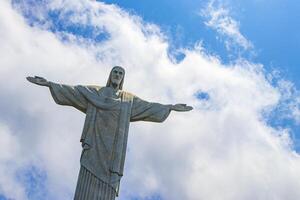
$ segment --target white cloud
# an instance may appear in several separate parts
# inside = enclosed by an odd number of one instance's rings
[[[206,54],[199,48],[184,50],[186,56],[179,64],[174,64],[167,56],[168,44],[157,26],[143,22],[140,18],[130,15],[117,7],[97,2],[81,0],[77,1],[53,1],[41,10],[56,9],[62,11],[61,20],[67,20],[63,14],[73,10],[76,14],[67,17],[73,23],[89,24],[95,27],[103,27],[111,36],[106,40],[93,45],[81,38],[81,43],[77,39],[62,43],[57,35],[41,28],[28,26],[19,13],[12,9],[8,1],[0,1],[0,71],[1,75],[0,84],[1,128],[2,144],[0,156],[1,162],[11,162],[12,166],[0,164],[0,173],[11,171],[5,175],[5,183],[0,180],[0,192],[10,198],[25,199],[25,185],[14,178],[19,169],[29,164],[36,165],[47,172],[46,184],[48,193],[45,199],[71,199],[74,191],[79,167],[80,147],[79,140],[85,115],[71,108],[55,105],[47,89],[30,84],[24,78],[29,75],[41,75],[53,81],[71,84],[104,84],[111,67],[117,64],[126,67],[125,89],[145,99],[166,103],[184,102],[194,106],[195,110],[189,113],[172,113],[168,120],[162,124],[144,123],[134,122],[131,126],[125,176],[122,181],[120,199],[128,199],[133,196],[145,197],[154,194],[160,194],[163,199],[181,200],[218,199],[226,200],[243,199],[300,199],[300,156],[294,152],[290,144],[289,131],[273,129],[265,123],[262,115],[266,108],[275,107],[282,97],[280,88],[272,86],[266,78],[262,66],[242,60],[234,65],[222,65],[217,58]],[[210,97],[205,103],[194,96],[199,91],[207,91]],[[9,188],[18,188],[19,193],[14,192]]]
[[[282,110],[281,111],[283,115],[282,117],[290,118],[295,120],[296,123],[300,124],[300,91],[297,90],[297,89],[292,82],[285,80],[281,80],[279,81],[278,82],[278,88],[280,89],[282,96],[281,100],[282,100],[281,106],[278,108]]]
[[[208,21],[205,21],[205,25],[217,31],[217,33],[224,37],[225,37],[225,43],[227,50],[229,50],[236,46],[240,47],[244,50],[250,50],[253,48],[253,44],[242,34],[240,30],[240,26],[239,22],[234,19],[230,14],[230,13],[229,9],[224,6],[220,1],[212,0],[207,4],[207,6],[201,11],[201,15],[205,17]]]
[[[18,140],[9,129],[7,126],[1,123],[0,126],[0,153],[1,151],[0,158],[0,194],[10,194],[11,199],[12,198],[21,199],[26,199],[24,189],[21,184],[20,184],[15,180],[14,175],[16,168],[20,166],[20,161],[21,161],[19,145],[20,145]]]

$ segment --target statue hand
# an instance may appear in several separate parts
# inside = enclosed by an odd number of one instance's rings
[[[176,105],[172,105],[171,109],[175,111],[178,111],[183,112],[192,110],[194,108],[192,106],[188,106],[185,104],[174,104]]]
[[[32,77],[28,76],[30,77],[26,77],[27,80],[32,83],[43,86],[47,86],[51,85],[49,83],[45,78],[37,76]]]

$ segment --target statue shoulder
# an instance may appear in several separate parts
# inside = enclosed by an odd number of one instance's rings
[[[127,98],[128,99],[129,99],[133,100],[135,96],[135,95],[129,92],[121,90],[120,92],[122,95],[123,96]]]
[[[76,87],[81,93],[85,94],[92,93],[97,94],[103,87],[95,85],[77,85]]]
[[[103,86],[91,85],[88,85],[84,87],[88,87],[86,88],[94,90],[98,91],[102,88],[105,88]]]
[[[135,95],[129,92],[122,90],[120,90],[120,93],[128,95],[134,97]]]

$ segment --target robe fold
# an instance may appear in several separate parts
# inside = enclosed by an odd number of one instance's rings
[[[75,193],[79,196],[79,185],[91,184],[82,182],[81,177],[85,177],[81,172],[82,170],[86,174],[91,174],[100,181],[112,187],[118,197],[120,180],[123,175],[127,144],[129,124],[134,121],[142,121],[163,122],[168,116],[170,112],[170,106],[157,103],[152,103],[141,99],[134,95],[124,91],[120,91],[117,98],[113,98],[107,95],[108,87],[90,86],[71,86],[50,82],[50,91],[55,102],[60,105],[72,106],[86,114],[86,116],[81,138],[80,140],[83,148],[80,161],[81,168]],[[99,196],[99,187],[94,187],[95,191]],[[93,180],[91,177],[85,180]],[[100,192],[104,195],[105,191]],[[101,199],[101,194],[100,197],[94,199]],[[75,196],[75,199],[80,199]]]

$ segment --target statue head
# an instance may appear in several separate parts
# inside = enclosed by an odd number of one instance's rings
[[[115,88],[118,87],[118,89],[122,90],[123,86],[125,73],[125,69],[119,66],[114,66],[111,71],[107,82],[106,86],[109,87],[111,86]]]

